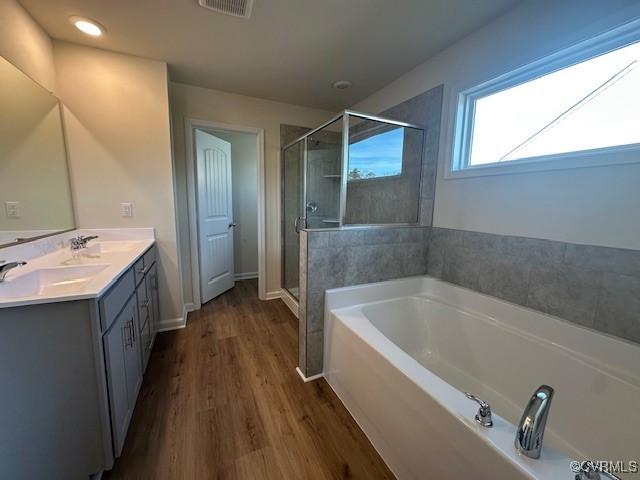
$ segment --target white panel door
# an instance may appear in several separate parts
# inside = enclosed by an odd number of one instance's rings
[[[201,130],[196,130],[195,138],[197,157],[197,198],[201,302],[205,303],[234,286],[233,218],[232,207],[231,144]]]

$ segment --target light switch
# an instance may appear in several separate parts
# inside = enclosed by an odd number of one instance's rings
[[[132,217],[133,215],[133,208],[132,203],[128,202],[126,203],[121,203],[121,216],[124,217]]]
[[[6,214],[7,218],[20,218],[21,214],[20,216],[19,202],[15,202],[7,201],[5,204]]]

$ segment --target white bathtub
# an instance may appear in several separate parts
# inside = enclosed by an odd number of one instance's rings
[[[427,277],[416,277],[375,284],[330,290],[326,294],[325,317],[324,376],[399,479],[573,479],[569,460],[640,460],[640,346],[604,335],[541,313]],[[541,458],[535,461],[519,454],[514,449],[515,426],[532,392],[543,383],[555,388]],[[494,414],[494,427],[483,428],[473,420],[478,406],[463,395],[466,390],[490,403]]]

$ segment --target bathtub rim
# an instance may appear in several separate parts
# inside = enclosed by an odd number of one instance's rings
[[[571,478],[569,464],[572,458],[547,445],[543,447],[543,455],[540,459],[534,460],[519,454],[512,445],[516,434],[514,425],[497,413],[493,413],[494,426],[490,428],[480,427],[472,417],[478,407],[465,397],[464,393],[422,365],[390,340],[369,321],[359,308],[339,310],[340,317],[332,311],[333,321],[338,321],[367,348],[390,364],[398,373],[427,395],[452,417],[523,475],[531,479],[552,479]],[[326,371],[322,374],[353,416],[351,409],[332,385],[332,376],[330,371]],[[356,419],[361,428],[366,432],[360,421]],[[370,438],[371,443],[375,446],[375,442]]]
[[[640,365],[640,344],[524,306],[495,297],[427,275],[421,275],[359,285],[336,288],[326,290],[324,310],[326,327],[327,315],[333,310],[358,307],[412,296],[431,299],[470,314],[482,317],[514,332],[529,337],[535,341],[549,343],[585,363],[640,389],[640,369],[633,370],[633,366]],[[428,286],[441,286],[453,292],[459,292],[476,302],[496,305],[500,308],[512,308],[526,316],[534,316],[538,317],[534,323],[522,318],[512,318],[510,322],[479,309],[467,308],[445,299],[436,292],[428,292]],[[365,294],[367,298],[354,302],[348,298],[354,294]],[[561,337],[561,341],[550,337],[549,330]]]

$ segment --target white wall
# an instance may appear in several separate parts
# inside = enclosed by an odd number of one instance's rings
[[[210,133],[230,143],[231,147],[232,171],[232,186],[233,218],[236,225],[234,229],[234,267],[236,275],[257,274],[258,270],[257,188],[257,171],[258,162],[256,144],[258,135],[237,132],[229,133],[211,130]]]
[[[184,297],[187,303],[192,302],[191,269],[189,247],[190,243],[189,234],[184,129],[184,118],[190,118],[265,129],[265,170],[266,192],[265,219],[266,235],[266,285],[268,294],[274,295],[279,293],[280,285],[280,138],[280,124],[290,124],[313,127],[328,119],[334,113],[320,110],[175,83],[170,83],[170,96],[173,124],[174,152],[176,180],[176,199],[178,211],[178,226]]]
[[[447,100],[456,86],[477,84],[567,46],[640,16],[640,3],[635,0],[586,1],[582,0],[539,0],[525,2],[502,17],[455,44],[356,105],[355,109],[371,112],[379,112],[440,84],[445,84],[445,102],[434,215],[434,226],[625,248],[640,249],[640,223],[637,218],[640,205],[640,164],[457,179],[444,179],[445,153],[444,142],[450,138],[447,128],[447,117],[452,113]]]
[[[47,34],[15,0],[0,0],[0,54],[39,83],[62,99],[65,104],[65,126],[68,145],[76,227],[155,227],[160,255],[160,288],[162,321],[182,317],[181,283],[179,278],[170,137],[170,121],[168,107],[168,83],[166,63],[60,42],[53,42]],[[128,220],[119,216],[119,204],[122,200],[134,202],[134,217]]]
[[[49,91],[56,92],[56,78],[52,42],[49,36],[15,0],[0,0],[0,54],[9,61]]]
[[[182,302],[178,269],[178,260],[170,134],[167,67],[165,63],[63,42],[54,41],[54,52],[59,96],[65,105],[64,114],[68,142],[71,179],[74,195],[74,206],[77,227],[84,228],[155,227],[159,256],[159,280],[161,321],[168,323],[182,317]],[[133,202],[133,218],[123,218],[120,213],[120,202]]]

